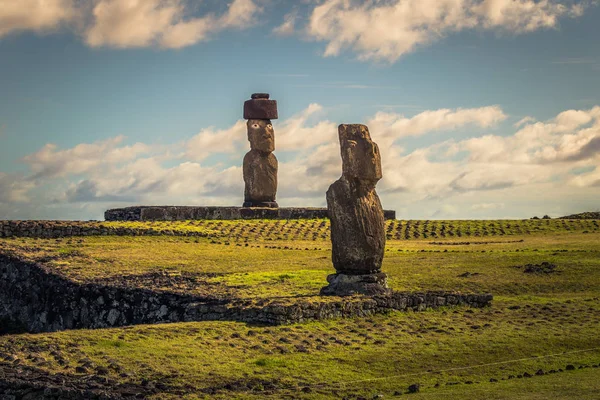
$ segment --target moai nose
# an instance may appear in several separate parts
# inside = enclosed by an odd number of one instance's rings
[[[367,154],[371,156],[376,155],[377,153],[377,147],[375,143],[371,142],[367,148]]]

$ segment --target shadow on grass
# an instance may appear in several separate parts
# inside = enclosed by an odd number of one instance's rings
[[[20,324],[5,318],[0,318],[0,336],[5,335],[25,333],[27,332],[26,327],[22,324]]]

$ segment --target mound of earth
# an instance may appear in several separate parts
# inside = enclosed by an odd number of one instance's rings
[[[516,266],[516,268],[523,269],[523,273],[538,274],[549,274],[557,272],[556,270],[557,266],[554,264],[545,261],[540,264],[528,264],[521,266]]]
[[[560,217],[560,219],[600,219],[600,211],[595,211],[597,212],[585,212],[577,214],[575,214],[567,216]]]

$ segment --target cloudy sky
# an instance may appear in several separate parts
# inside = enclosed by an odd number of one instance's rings
[[[241,205],[243,198],[241,160],[248,147],[242,113],[243,102],[254,92],[268,92],[278,101],[280,119],[274,121],[279,172],[278,202],[282,206],[325,206],[324,192],[342,173],[336,126],[341,123],[366,123],[382,152],[384,177],[377,188],[385,208],[397,210],[398,218],[526,218],[536,215],[556,216],[600,209],[600,2],[595,0],[227,0],[0,0],[0,219],[102,219],[104,209],[140,204]]]

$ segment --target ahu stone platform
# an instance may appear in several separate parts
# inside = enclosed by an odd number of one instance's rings
[[[135,206],[131,207],[111,209],[105,212],[105,221],[158,221],[191,220],[209,219],[218,220],[255,219],[309,219],[328,218],[328,212],[326,208],[289,207],[279,208],[256,208],[234,207],[204,206]],[[396,219],[396,213],[392,210],[384,210],[384,215],[385,219]]]

